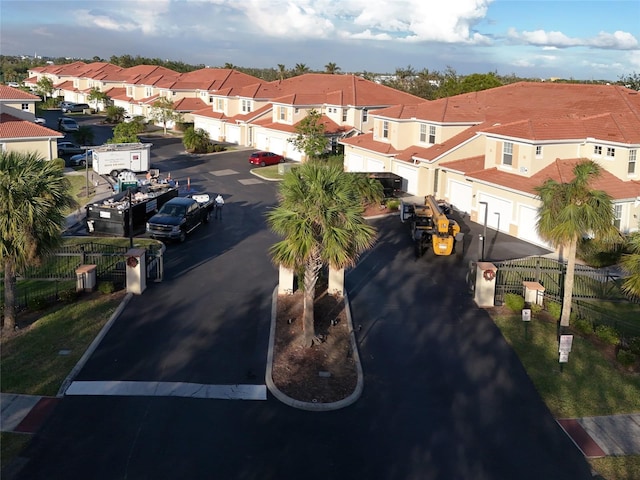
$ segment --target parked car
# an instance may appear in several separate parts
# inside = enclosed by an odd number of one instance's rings
[[[271,152],[263,151],[257,151],[259,152],[252,153],[249,158],[249,161],[251,164],[263,166],[270,165],[274,165],[280,163],[284,163],[285,161],[284,157],[280,155]]]
[[[36,117],[34,120],[35,123],[38,124],[42,125],[46,125],[46,119],[41,117]]]
[[[86,110],[90,110],[91,107],[85,103],[72,103],[62,102],[61,105],[61,111],[64,113],[74,112],[79,113],[83,112]]]
[[[58,130],[63,132],[67,132],[78,131],[79,127],[76,121],[70,118],[64,117],[60,117],[58,120]]]
[[[88,165],[92,167],[92,150],[88,150],[86,154],[84,152],[71,156],[68,162],[68,166],[85,166],[88,160]]]
[[[67,141],[61,141],[63,142],[58,142],[57,147],[58,157],[62,157],[64,155],[70,155],[84,153],[84,149],[80,146],[71,142]]]

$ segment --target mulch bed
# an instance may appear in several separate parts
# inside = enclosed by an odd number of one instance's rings
[[[335,297],[328,294],[326,288],[320,288],[317,294],[314,311],[315,321],[315,333],[323,339],[322,343],[309,347],[303,347],[302,315],[303,309],[302,291],[289,295],[278,295],[277,312],[272,370],[272,379],[279,390],[293,399],[309,402],[328,403],[344,399],[354,392],[357,381],[357,370],[351,345],[343,297]]]

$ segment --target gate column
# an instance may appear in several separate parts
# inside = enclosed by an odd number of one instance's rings
[[[474,294],[474,300],[479,307],[493,307],[495,304],[495,280],[497,271],[497,267],[493,263],[487,262],[477,262],[477,269]]]

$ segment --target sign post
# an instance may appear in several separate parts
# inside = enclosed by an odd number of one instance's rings
[[[560,372],[563,373],[563,365],[568,362],[570,352],[572,347],[573,335],[561,335],[560,337],[559,352],[559,356]]]
[[[525,332],[525,339],[528,339],[528,327],[531,320],[531,309],[526,308],[522,310],[522,320],[524,324]]]

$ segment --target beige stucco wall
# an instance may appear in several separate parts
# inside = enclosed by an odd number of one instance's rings
[[[5,113],[21,119],[33,121],[35,113],[35,104],[34,100],[26,100],[24,101],[10,101],[4,102],[0,104],[0,113]],[[28,105],[28,110],[23,110],[21,106],[24,104]]]
[[[56,139],[41,139],[39,140],[0,140],[5,145],[6,151],[11,152],[23,152],[21,153],[33,152],[46,160],[51,160],[57,157],[57,143]]]

